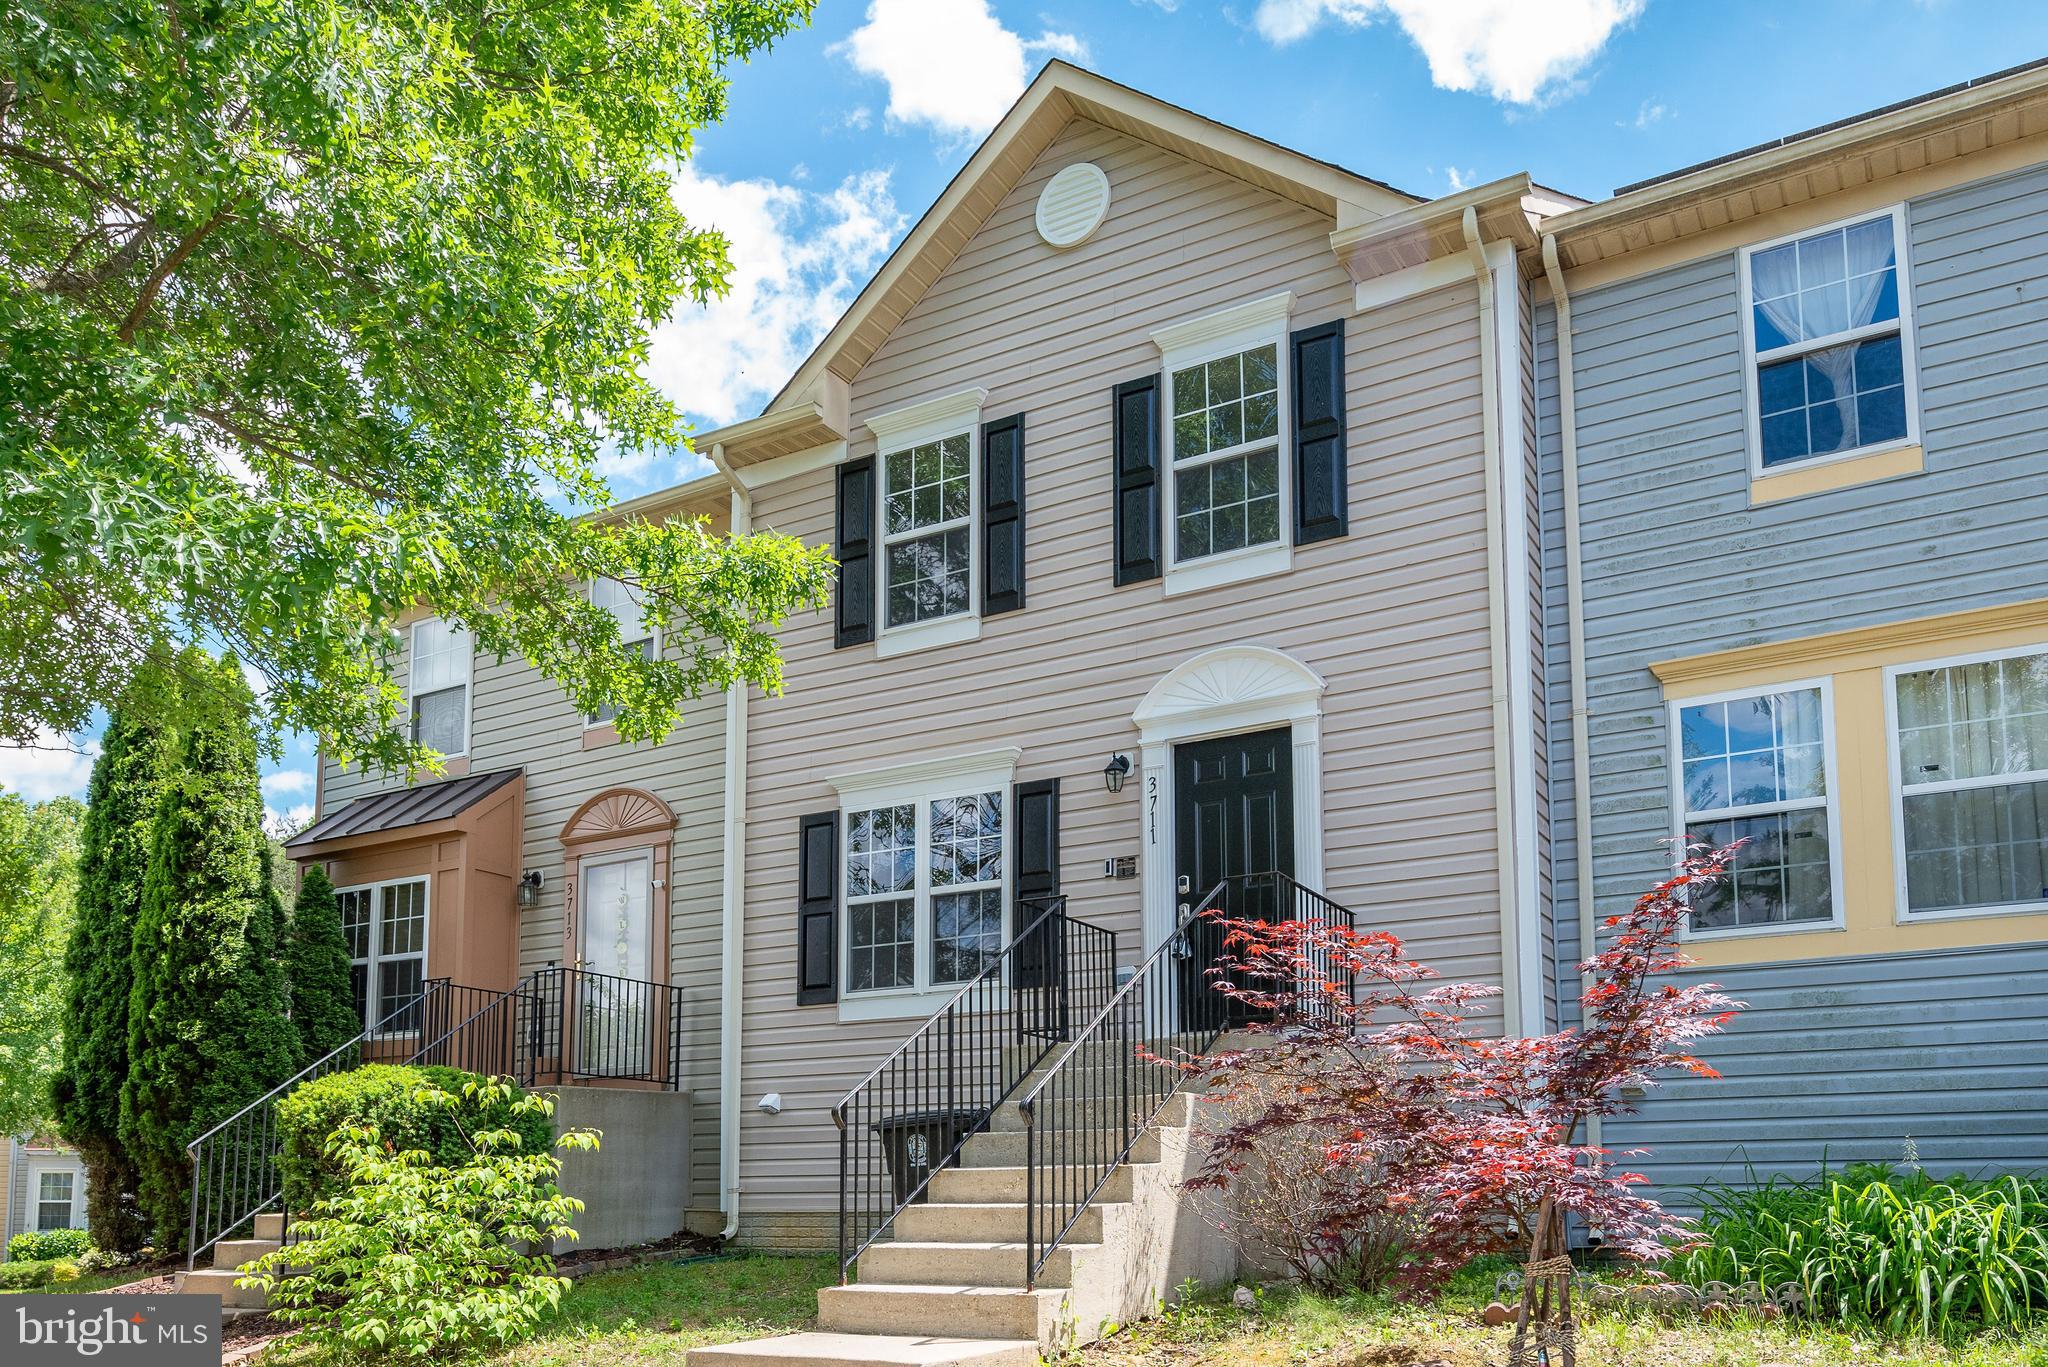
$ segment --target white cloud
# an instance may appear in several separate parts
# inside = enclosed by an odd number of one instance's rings
[[[84,798],[93,761],[101,749],[96,739],[81,743],[58,732],[40,733],[34,746],[0,745],[0,788],[15,793],[33,803],[64,795]]]
[[[273,807],[266,807],[264,822],[266,833],[278,840],[286,840],[302,831],[311,823],[314,813],[313,804],[303,802],[283,811]]]
[[[850,176],[832,191],[815,191],[766,179],[726,180],[685,168],[673,181],[674,198],[692,225],[718,227],[730,239],[730,292],[706,305],[682,304],[653,334],[645,370],[650,379],[690,416],[720,426],[752,413],[785,382],[818,339],[830,328],[886,253],[903,224],[891,194],[889,170],[874,170]]]
[[[1632,128],[1638,131],[1644,130],[1663,119],[1669,111],[1664,104],[1651,100],[1644,100],[1633,118],[1616,121],[1616,126],[1622,128]]]
[[[309,771],[298,769],[285,769],[261,778],[261,788],[266,798],[279,798],[307,792],[313,787],[314,777]]]
[[[1075,34],[1046,31],[1030,41],[1006,28],[991,11],[986,0],[870,0],[866,22],[835,49],[844,52],[858,71],[885,81],[889,92],[887,118],[898,124],[922,124],[951,139],[979,136],[994,126],[1025,87],[1033,59],[1047,54],[1085,62],[1086,46]]]
[[[1639,16],[1648,0],[1261,0],[1253,22],[1262,36],[1279,45],[1306,37],[1326,18],[1357,27],[1390,16],[1426,56],[1436,86],[1455,91],[1478,91],[1512,104],[1531,104],[1560,93],[1616,32]]]
[[[1462,170],[1454,166],[1448,166],[1444,172],[1450,191],[1454,193],[1464,190],[1474,183],[1475,171],[1468,169]]]

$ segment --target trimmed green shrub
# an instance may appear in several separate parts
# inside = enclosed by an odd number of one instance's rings
[[[351,961],[333,885],[319,864],[308,865],[297,893],[285,953],[292,1021],[301,1041],[301,1057],[306,1064],[317,1062],[362,1034],[363,1024],[353,1003],[350,974]]]
[[[179,757],[173,722],[178,671],[151,667],[141,672],[131,697],[112,709],[92,771],[82,829],[75,913],[65,964],[69,987],[62,1025],[62,1058],[52,1097],[59,1135],[82,1154],[86,1168],[88,1220],[95,1241],[102,1249],[132,1251],[144,1246],[149,1232],[137,1206],[138,1173],[121,1140],[121,1093],[128,1074],[129,1006],[133,983],[131,937],[140,909],[156,810]]]
[[[48,1286],[54,1279],[57,1264],[53,1261],[10,1261],[0,1263],[0,1289],[11,1290],[30,1290]]]
[[[1770,1288],[1789,1282],[1802,1286],[1814,1315],[1873,1326],[1889,1333],[1953,1339],[1983,1329],[2018,1329],[2048,1315],[2048,1185],[2017,1176],[1981,1181],[1896,1172],[1883,1165],[1862,1165],[1802,1183],[1775,1180],[1750,1187],[1712,1187],[1702,1194],[1705,1244],[1676,1256],[1668,1270],[1688,1283],[1757,1281]]]
[[[129,1008],[129,1068],[121,1099],[121,1137],[138,1167],[140,1204],[161,1245],[175,1248],[185,1236],[191,1175],[187,1143],[290,1076],[297,1069],[298,1039],[288,1018],[288,992],[281,960],[285,915],[271,876],[269,841],[263,831],[251,694],[234,660],[199,658],[187,672],[205,679],[188,690],[180,772],[166,790],[154,823],[150,862],[130,949],[134,976]]]
[[[43,1261],[61,1258],[79,1258],[93,1251],[93,1240],[87,1231],[74,1229],[27,1230],[15,1235],[7,1244],[8,1260]]]
[[[305,1327],[312,1340],[348,1358],[465,1359],[520,1342],[558,1309],[567,1281],[555,1275],[549,1250],[557,1239],[575,1237],[570,1222],[584,1205],[558,1189],[560,1161],[547,1143],[529,1148],[525,1136],[550,1130],[551,1102],[502,1083],[444,1069],[393,1069],[464,1078],[454,1091],[414,1084],[407,1099],[412,1114],[437,1110],[460,1139],[451,1161],[439,1161],[376,1127],[346,1124],[327,1137],[326,1154],[342,1170],[339,1186],[295,1226],[296,1242],[259,1259],[240,1283],[266,1292],[274,1318]],[[577,1130],[556,1141],[561,1148],[596,1149],[597,1133]]]
[[[420,1150],[434,1166],[457,1167],[471,1156],[475,1128],[512,1130],[519,1138],[518,1153],[548,1153],[555,1137],[549,1113],[522,1106],[524,1093],[512,1086],[503,1100],[491,1096],[458,1109],[419,1094],[427,1088],[460,1098],[466,1085],[486,1083],[480,1076],[450,1067],[373,1064],[304,1082],[278,1102],[277,1121],[281,1147],[277,1162],[288,1207],[307,1211],[317,1200],[339,1194],[345,1186],[346,1162],[328,1153],[330,1136],[343,1128],[374,1129],[393,1151]]]

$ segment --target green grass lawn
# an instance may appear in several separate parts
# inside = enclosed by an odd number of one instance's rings
[[[79,1294],[99,1292],[137,1280],[138,1274],[134,1268],[100,1273],[81,1275],[70,1280],[54,1282],[45,1286],[29,1288],[0,1288],[0,1294],[46,1293]]]
[[[1254,1311],[1236,1310],[1225,1291],[1201,1295],[1058,1361],[1060,1367],[1300,1367],[1497,1367],[1505,1361],[1511,1330],[1481,1327],[1476,1312],[1488,1297],[1491,1268],[1469,1273],[1430,1306],[1397,1306],[1385,1297],[1328,1298],[1279,1290],[1263,1292]],[[814,1327],[816,1289],[833,1279],[832,1259],[756,1254],[682,1264],[656,1264],[583,1278],[568,1291],[562,1313],[534,1340],[492,1360],[503,1367],[601,1367],[640,1362],[680,1367],[690,1347]],[[1641,1314],[1601,1313],[1581,1318],[1579,1363],[1589,1367],[2048,1367],[2048,1325],[2023,1340],[1986,1338],[1956,1347],[1896,1341],[1809,1324],[1690,1320],[1667,1324]],[[265,1367],[325,1367],[324,1355],[304,1344],[280,1344],[264,1357]]]

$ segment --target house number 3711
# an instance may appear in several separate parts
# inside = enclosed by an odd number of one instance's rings
[[[1154,845],[1158,844],[1157,819],[1157,809],[1159,801],[1159,779],[1157,775],[1149,775],[1146,780],[1146,800],[1148,831],[1148,843]]]

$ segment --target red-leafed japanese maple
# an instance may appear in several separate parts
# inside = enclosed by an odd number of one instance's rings
[[[1658,979],[1688,962],[1676,946],[1687,894],[1723,877],[1736,848],[1689,850],[1673,876],[1606,923],[1608,945],[1580,967],[1587,978],[1579,1027],[1536,1037],[1501,1036],[1473,1019],[1475,1006],[1501,990],[1470,983],[1436,983],[1433,970],[1408,958],[1396,936],[1318,921],[1267,922],[1216,917],[1226,934],[1213,977],[1217,990],[1244,1003],[1263,1022],[1250,1027],[1264,1039],[1183,1065],[1222,1102],[1226,1117],[1192,1186],[1223,1191],[1259,1162],[1261,1150],[1310,1138],[1328,1182],[1315,1203],[1318,1236],[1336,1261],[1395,1230],[1401,1252],[1375,1267],[1353,1265],[1352,1277],[1369,1286],[1388,1274],[1407,1290],[1426,1290],[1475,1255],[1529,1248],[1537,1231],[1570,1214],[1600,1231],[1607,1247],[1640,1258],[1660,1258],[1695,1233],[1641,1189],[1647,1180],[1583,1140],[1587,1119],[1631,1111],[1624,1089],[1647,1088],[1668,1071],[1717,1076],[1689,1050],[1722,1027],[1740,1006],[1711,984],[1684,986]]]

